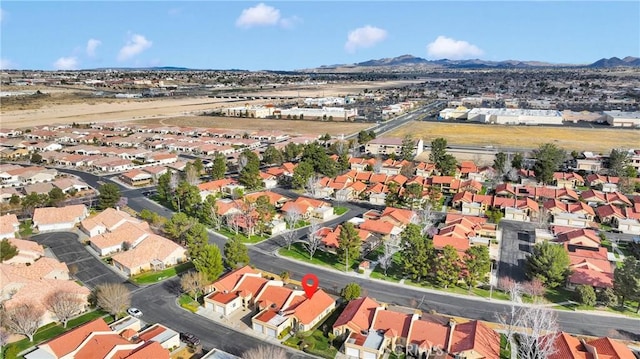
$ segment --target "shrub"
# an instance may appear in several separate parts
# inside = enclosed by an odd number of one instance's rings
[[[603,305],[606,306],[613,306],[617,305],[617,303],[618,299],[614,292],[611,288],[606,288],[606,289],[599,291],[596,296],[598,301]]]
[[[578,302],[584,305],[589,306],[594,306],[596,303],[596,295],[593,287],[586,285],[580,285],[576,287],[575,297]]]

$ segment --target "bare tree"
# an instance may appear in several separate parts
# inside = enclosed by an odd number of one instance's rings
[[[537,213],[535,218],[535,222],[536,228],[544,229],[548,228],[548,224],[550,217],[550,216],[549,212],[547,208],[543,206],[540,206],[539,210]]]
[[[32,342],[34,334],[38,329],[40,325],[41,319],[44,314],[45,310],[40,306],[35,305],[34,303],[27,302],[12,307],[3,309],[2,314],[2,325],[11,333],[24,335],[28,337],[29,341]]]
[[[518,358],[527,359],[546,359],[552,356],[557,350],[555,343],[559,330],[557,323],[557,316],[554,311],[544,306],[540,302],[533,303],[535,304],[520,307],[516,316],[516,326],[518,329]]]
[[[376,157],[375,161],[372,167],[374,173],[378,174],[381,172],[382,166],[382,162],[380,158],[378,157]]]
[[[231,228],[235,233],[236,234],[238,234],[239,230],[239,218],[242,214],[234,213],[225,216],[225,221],[227,225],[227,227]]]
[[[348,201],[349,195],[349,193],[347,189],[341,189],[337,191],[335,191],[335,198],[336,202],[344,202]]]
[[[126,286],[120,283],[106,283],[96,287],[96,298],[97,306],[108,312],[118,320],[120,313],[124,312],[130,305],[131,297],[130,293]]]
[[[244,352],[242,356],[243,359],[287,359],[287,352],[282,348],[272,345],[268,346],[264,345],[262,346],[256,347]]]
[[[543,282],[538,278],[535,278],[531,280],[526,282],[525,282],[522,286],[524,293],[528,294],[529,296],[536,297],[541,297],[546,291],[546,289]]]
[[[290,251],[291,245],[295,239],[296,235],[296,231],[295,231],[297,223],[299,222],[302,216],[298,210],[294,208],[291,208],[284,217],[285,222],[287,227],[287,231],[283,232],[281,235],[283,239],[284,243]]]
[[[197,301],[198,296],[207,281],[206,277],[203,273],[196,271],[191,271],[182,275],[180,281],[181,289],[194,299],[194,301]]]
[[[312,260],[315,253],[319,247],[322,242],[321,237],[318,232],[320,228],[320,224],[316,221],[312,221],[308,229],[307,239],[304,245],[308,252],[310,256],[310,260]]]
[[[428,233],[430,228],[433,227],[433,224],[435,217],[432,205],[428,200],[422,208],[413,212],[413,215],[411,219],[412,223],[418,224],[421,228],[422,234],[424,235]]]
[[[48,310],[55,314],[59,321],[62,322],[64,327],[66,328],[69,319],[78,314],[85,308],[86,303],[86,299],[77,293],[71,291],[57,290],[45,298],[45,304]]]
[[[241,172],[244,167],[248,164],[248,159],[246,155],[241,154],[238,156],[237,163],[237,168],[238,172]]]
[[[314,198],[318,197],[318,194],[320,186],[320,178],[316,175],[314,175],[307,179],[307,180],[304,187],[307,194],[312,197]]]
[[[192,165],[186,167],[185,176],[185,180],[188,184],[193,186],[198,184],[200,181],[200,176],[197,169]]]
[[[209,215],[210,221],[213,226],[216,230],[220,229],[224,221],[224,216],[223,216],[218,213],[218,209],[217,205],[214,205],[210,207],[210,211]]]

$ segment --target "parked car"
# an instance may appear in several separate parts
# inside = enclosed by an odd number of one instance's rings
[[[138,318],[142,316],[143,314],[140,310],[134,307],[130,307],[132,308],[127,309],[127,313],[132,316]]]
[[[180,340],[192,346],[197,346],[200,344],[200,340],[194,334],[187,332],[183,332],[185,333],[180,333]]]

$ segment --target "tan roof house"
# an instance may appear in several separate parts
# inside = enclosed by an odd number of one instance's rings
[[[92,217],[86,219],[81,222],[80,229],[88,235],[92,237],[106,232],[110,232],[127,222],[137,223],[142,222],[125,212],[112,208],[108,208]]]
[[[20,223],[17,218],[16,214],[7,214],[0,217],[0,239],[11,238],[15,237],[15,233],[18,232]]]
[[[152,234],[147,237],[139,244],[133,248],[119,253],[112,256],[112,262],[116,269],[122,272],[128,276],[133,276],[145,271],[154,270],[161,270],[183,262],[187,260],[187,250],[174,242],[158,235]]]
[[[33,224],[40,232],[63,231],[72,229],[81,221],[87,217],[88,213],[86,206],[81,204],[62,207],[52,207],[36,208],[33,217]]]
[[[3,263],[10,264],[18,263],[27,264],[31,264],[38,259],[44,255],[44,248],[40,245],[33,241],[13,238],[9,238],[8,240],[10,244],[14,245],[18,250],[18,254],[11,258],[3,261]]]
[[[140,223],[126,222],[114,230],[114,231],[101,234],[90,238],[89,241],[91,247],[101,256],[105,256],[124,249],[135,247],[143,240],[152,234],[149,231],[149,225],[145,222]]]

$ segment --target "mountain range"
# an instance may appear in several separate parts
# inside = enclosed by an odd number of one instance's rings
[[[420,69],[437,68],[494,68],[498,69],[505,68],[533,68],[556,67],[575,67],[598,68],[629,67],[640,67],[640,58],[636,57],[628,56],[622,59],[615,57],[601,59],[591,64],[559,64],[537,61],[522,61],[518,60],[490,61],[478,59],[456,60],[445,59],[433,60],[429,60],[411,55],[403,55],[398,57],[378,59],[374,59],[358,63],[351,64],[329,65],[321,66],[318,70],[357,68],[397,68],[399,67]]]

